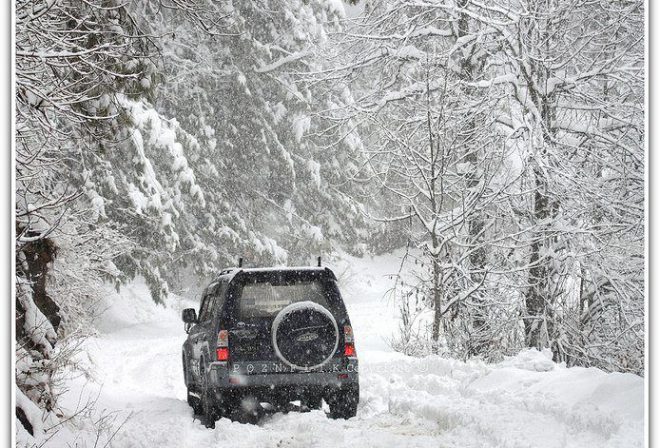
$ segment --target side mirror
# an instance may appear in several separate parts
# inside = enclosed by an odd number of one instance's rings
[[[187,308],[182,311],[182,319],[185,324],[184,327],[184,332],[188,333],[193,325],[197,322],[197,318],[195,309],[191,308]]]
[[[183,309],[182,314],[182,319],[184,323],[189,324],[193,324],[197,322],[197,318],[195,309],[193,308],[186,308],[188,309]]]

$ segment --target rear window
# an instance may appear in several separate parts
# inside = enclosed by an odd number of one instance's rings
[[[236,297],[239,304],[239,315],[243,319],[274,316],[285,307],[293,303],[304,301],[311,301],[328,308],[328,302],[323,283],[319,280],[293,280],[285,281],[273,279],[269,280],[249,280],[238,288]]]

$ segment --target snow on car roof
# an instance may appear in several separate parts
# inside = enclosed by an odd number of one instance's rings
[[[321,271],[329,269],[325,267],[307,266],[292,267],[286,266],[277,266],[273,267],[267,267],[245,268],[237,268],[241,270],[248,272],[274,271],[297,271],[301,270],[310,271]]]
[[[279,272],[329,272],[334,278],[334,272],[327,267],[309,266],[276,266],[272,267],[257,267],[251,268],[235,267],[222,270],[219,274],[219,276],[228,275],[233,276],[240,272],[245,273],[256,273]]]

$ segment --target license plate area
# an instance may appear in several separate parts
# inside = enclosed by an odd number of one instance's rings
[[[295,370],[283,363],[275,361],[268,362],[254,361],[243,361],[239,362],[233,363],[231,369],[231,373],[247,375],[270,374],[293,373],[297,372]]]
[[[311,370],[303,370],[295,369],[279,361],[241,361],[232,363],[230,370],[231,374],[250,375],[277,374],[294,373],[327,372],[340,371],[340,362],[336,362],[333,360],[320,368]]]

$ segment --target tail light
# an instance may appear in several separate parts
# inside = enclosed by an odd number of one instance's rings
[[[345,341],[344,356],[347,357],[352,357],[356,356],[356,352],[354,344],[353,331],[351,326],[345,324],[344,329],[344,343]]]
[[[229,332],[226,330],[221,330],[218,334],[217,338],[216,351],[216,356],[218,361],[228,361],[229,357],[229,349],[228,344]]]
[[[229,358],[229,349],[227,348],[218,348],[216,349],[217,359],[219,361],[227,361]]]

